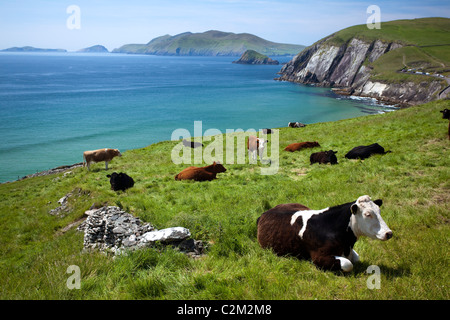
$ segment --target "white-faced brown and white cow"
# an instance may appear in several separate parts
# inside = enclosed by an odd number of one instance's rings
[[[260,159],[262,162],[263,158],[264,149],[269,140],[261,139],[263,138],[258,138],[255,136],[249,136],[247,143],[247,145],[249,156],[249,160],[251,156],[254,161],[258,160],[257,159],[257,151],[259,154]]]
[[[305,206],[297,203],[281,204],[263,213],[257,220],[257,236],[259,244],[264,248],[271,248],[278,256],[291,255],[301,259],[311,259],[315,265],[321,269],[328,270],[350,272],[353,268],[353,263],[359,261],[359,255],[352,249],[359,236],[366,236],[373,239],[386,240],[390,239],[393,234],[380,215],[381,200],[372,201],[368,195],[359,197],[356,201],[320,210],[312,210]]]
[[[293,128],[298,128],[305,127],[306,125],[302,123],[298,122],[288,122],[288,127]]]
[[[93,162],[100,162],[105,161],[105,168],[107,171],[108,167],[108,164],[113,158],[117,156],[121,156],[121,152],[117,149],[113,149],[106,148],[102,149],[101,149],[89,151],[85,151],[83,154],[83,166],[87,166],[88,170],[90,170],[90,163]]]

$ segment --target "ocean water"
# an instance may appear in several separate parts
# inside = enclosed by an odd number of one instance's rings
[[[172,57],[141,55],[61,53],[0,53],[0,182],[13,181],[25,175],[64,165],[82,162],[82,151],[103,148],[117,148],[122,151],[144,147],[156,142],[171,139],[172,132],[178,128],[188,129],[193,136],[194,121],[202,121],[203,132],[213,127],[223,132],[227,129],[255,129],[287,126],[288,121],[299,121],[307,124],[349,118],[392,110],[371,100],[352,99],[335,96],[329,89],[306,86],[285,82],[273,81],[282,66],[259,66],[232,64],[234,57]]]

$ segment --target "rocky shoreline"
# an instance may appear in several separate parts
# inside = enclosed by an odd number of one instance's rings
[[[20,181],[26,179],[41,176],[43,176],[55,174],[71,170],[72,169],[78,168],[83,166],[82,162],[78,163],[76,163],[71,165],[67,165],[59,166],[55,168],[39,172],[33,173],[35,174],[30,174],[16,180],[16,181]],[[9,182],[5,182],[3,183],[7,183]]]

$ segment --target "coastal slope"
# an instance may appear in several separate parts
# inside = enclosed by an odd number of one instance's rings
[[[413,299],[448,300],[448,246],[438,244],[447,243],[450,230],[450,151],[447,135],[448,120],[442,118],[441,110],[449,107],[448,101],[440,100],[423,105],[385,113],[332,122],[311,124],[304,128],[279,128],[279,172],[274,175],[260,175],[260,164],[223,164],[228,170],[217,179],[209,182],[183,182],[174,180],[174,175],[191,164],[174,164],[171,155],[179,141],[163,141],[141,149],[127,150],[122,157],[113,160],[109,170],[104,170],[104,163],[96,163],[89,172],[86,168],[70,168],[66,171],[0,185],[0,242],[0,299],[92,300],[137,299],[181,300],[194,299],[265,300],[308,299],[329,300],[369,299],[374,300]],[[350,276],[320,270],[309,261],[301,261],[291,257],[278,257],[270,250],[261,249],[257,241],[257,218],[265,211],[279,204],[296,202],[318,209],[351,201],[364,194],[383,201],[382,216],[394,233],[394,238],[386,242],[361,239],[354,248],[362,258]],[[195,261],[174,249],[157,244],[154,250],[135,250],[118,257],[84,249],[84,234],[75,228],[85,219],[86,210],[104,206],[116,206],[160,230],[182,225],[191,231],[192,237],[207,244],[207,255]],[[323,150],[338,150],[338,165],[309,165],[309,151],[293,153],[283,151],[285,146],[295,141],[319,141]],[[348,160],[343,155],[357,145],[365,145],[376,142],[392,152],[385,155],[375,155],[365,160]],[[135,179],[135,185],[125,191],[114,192],[106,175],[114,171],[125,172]],[[366,269],[371,265],[380,266],[382,290],[368,290],[366,284],[369,278]],[[76,273],[67,273],[69,265],[81,269],[81,290],[69,290],[67,285]],[[229,141],[225,135],[205,141],[205,150],[220,141]],[[99,228],[107,226],[114,234],[115,226],[99,219]],[[270,150],[275,140],[274,135],[268,135]],[[230,138],[237,151],[236,132]],[[223,149],[223,156],[230,147],[227,142]],[[62,207],[58,215],[49,214]],[[123,214],[121,221],[131,218]]]
[[[444,18],[425,18],[410,20],[400,20],[382,23],[381,29],[368,29],[366,25],[359,25],[344,29],[320,40],[301,52],[282,68],[278,80],[282,80],[334,88],[337,93],[370,97],[391,103],[403,105],[414,105],[448,97],[450,81],[449,77],[450,67],[450,43],[448,43],[448,32],[450,32],[450,19]]]
[[[245,33],[238,34],[213,30],[200,33],[185,32],[174,36],[166,35],[155,38],[146,44],[130,44],[124,45],[112,51],[114,53],[144,54],[159,55],[188,56],[240,56],[247,50],[251,49],[265,55],[294,55],[306,47],[302,45],[287,44],[271,42],[251,34]]]

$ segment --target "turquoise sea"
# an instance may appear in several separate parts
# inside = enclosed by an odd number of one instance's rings
[[[170,140],[172,132],[178,128],[186,128],[193,134],[194,121],[202,121],[203,132],[213,127],[223,132],[227,129],[252,129],[283,127],[290,121],[298,121],[306,124],[344,119],[393,110],[386,106],[379,105],[370,100],[342,98],[333,94],[330,89],[306,86],[285,82],[273,81],[282,66],[262,66],[231,64],[237,57],[175,57],[140,55],[61,53],[0,53],[0,182],[13,181],[25,175],[64,165],[82,162],[82,151],[100,148],[117,148],[122,151],[143,147],[162,140]],[[290,58],[282,58],[280,62],[287,62]]]

